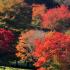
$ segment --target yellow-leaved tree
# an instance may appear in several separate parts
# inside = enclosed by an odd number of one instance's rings
[[[7,10],[13,10],[12,7],[16,5],[21,3],[22,2],[24,1],[22,0],[0,0],[0,12],[3,12]]]

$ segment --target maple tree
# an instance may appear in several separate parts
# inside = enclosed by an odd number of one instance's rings
[[[61,61],[69,61],[69,60],[67,60],[67,58],[70,59],[70,57],[68,56],[67,55],[69,54],[70,50],[69,50],[70,47],[69,46],[70,45],[70,36],[69,35],[65,35],[63,33],[59,33],[59,32],[49,32],[44,39],[43,43],[41,40],[38,39],[35,40],[34,44],[35,44],[35,48],[34,51],[32,53],[33,55],[36,58],[36,62],[34,64],[36,67],[43,67],[43,66],[46,67],[48,62],[48,60],[51,60],[53,58],[54,55],[57,55],[58,60],[60,62],[59,60],[61,60]],[[63,49],[64,49],[64,50]],[[68,52],[68,53],[67,52]],[[46,64],[45,64],[46,63]],[[45,66],[44,66],[45,65]],[[48,68],[48,67],[47,67]]]
[[[27,58],[31,57],[31,54],[29,54],[33,51],[34,47],[33,41],[37,38],[41,39],[42,40],[45,35],[46,34],[42,31],[36,30],[30,30],[24,33],[23,31],[20,35],[19,40],[19,41],[17,45],[16,46],[17,52],[16,53],[17,57],[18,57],[22,60],[29,59]]]
[[[60,30],[61,28],[64,29],[65,27],[66,26],[70,24],[65,21],[69,21],[67,20],[70,19],[70,11],[69,11],[67,6],[61,5],[62,6],[51,9],[47,9],[49,10],[47,12],[43,14],[41,18],[42,18],[41,24],[41,28],[45,28],[53,30]]]
[[[10,45],[13,41],[14,39],[14,35],[10,30],[6,30],[2,28],[0,28],[0,52],[2,53],[7,52],[10,47]]]

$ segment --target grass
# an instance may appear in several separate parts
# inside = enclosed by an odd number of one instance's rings
[[[0,66],[0,70],[31,70],[29,69],[22,69],[18,68],[8,67]]]

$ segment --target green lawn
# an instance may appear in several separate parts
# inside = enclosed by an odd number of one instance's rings
[[[1,65],[0,70],[31,70],[29,69],[22,69],[18,68],[6,67],[2,66]]]

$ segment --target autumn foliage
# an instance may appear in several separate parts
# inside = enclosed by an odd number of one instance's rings
[[[69,11],[67,6],[62,5],[62,6],[51,9],[50,9],[45,13],[42,15],[42,19],[41,26],[43,28],[53,29],[57,29],[59,26],[59,28],[62,27],[58,25],[61,25],[60,21],[67,21],[65,20],[70,19],[70,11]],[[67,24],[66,22],[65,24]]]
[[[25,2],[30,0],[0,0],[0,55],[4,60],[9,59],[13,60],[12,59],[11,57],[10,59],[10,55],[12,57],[15,62],[6,61],[9,63],[15,64],[15,63],[17,64],[12,66],[17,66],[22,67],[18,65],[27,66],[25,65],[26,63],[28,68],[29,63],[32,63],[32,67],[34,67],[35,68],[31,70],[70,70],[68,68],[70,65],[70,9],[69,7],[65,5],[61,5],[53,8],[52,7],[48,8],[45,6],[49,6],[45,4],[48,2],[49,3],[48,1],[50,1],[52,0],[47,0],[47,1],[44,5],[43,3],[36,3],[30,4]],[[6,59],[3,57],[6,56]],[[0,60],[1,62],[1,57]],[[5,54],[7,55],[4,55]]]
[[[10,48],[10,42],[11,44],[14,39],[14,34],[9,30],[7,30],[0,28],[0,51],[4,53],[4,52],[8,51],[9,46]]]
[[[69,51],[70,47],[69,48],[70,44],[70,35],[68,35],[65,31],[70,28],[70,22],[69,24],[70,15],[70,11],[68,7],[64,5],[61,5],[61,6],[50,9],[48,9],[44,6],[46,5],[40,4],[32,4],[32,22],[34,22],[38,27],[39,25],[39,29],[36,29],[38,28],[34,26],[32,29],[22,32],[24,31],[22,31],[18,39],[19,39],[19,40],[16,46],[16,55],[19,59],[20,57],[20,60],[26,60],[30,62],[31,62],[35,63],[33,64],[37,70],[56,70],[55,66],[57,65],[61,70],[64,70],[62,66],[62,62],[64,65],[64,62],[68,64],[70,63],[70,49]]]
[[[43,43],[41,40],[37,39],[35,40],[34,45],[35,43],[35,48],[32,54],[33,54],[33,56],[37,59],[35,63],[33,64],[37,67],[42,67],[47,64],[44,64],[48,62],[48,60],[53,59],[51,58],[55,55],[57,55],[58,58],[63,60],[66,61],[67,61],[66,58],[69,58],[70,60],[70,57],[66,56],[68,55],[67,52],[69,52],[70,54],[70,49],[69,51],[70,45],[69,47],[70,43],[70,36],[68,35],[64,35],[63,33],[55,32],[49,32],[46,37],[45,36]],[[64,49],[64,50],[63,51],[63,49]],[[67,50],[67,51],[66,52],[66,50]]]
[[[35,39],[39,38],[40,40],[44,40],[43,39],[45,35],[46,34],[42,31],[36,30],[30,30],[26,32],[24,32],[26,33],[22,32],[19,38],[19,41],[16,47],[17,51],[16,53],[17,57],[18,57],[23,60],[25,59],[29,59],[27,58],[32,56],[31,55],[30,53],[33,51],[34,47],[34,44],[33,43]]]
[[[42,4],[32,4],[32,8],[33,6],[32,11],[32,16],[34,17],[40,15],[41,15],[45,12],[46,8],[44,4],[40,5]]]
[[[43,4],[32,4],[32,24],[35,25],[39,24],[41,15],[44,13],[45,13],[46,9],[45,5]]]
[[[16,1],[12,0],[0,0],[0,12],[11,11],[12,11],[14,6],[21,3],[22,2],[24,1],[22,0],[14,0]]]

